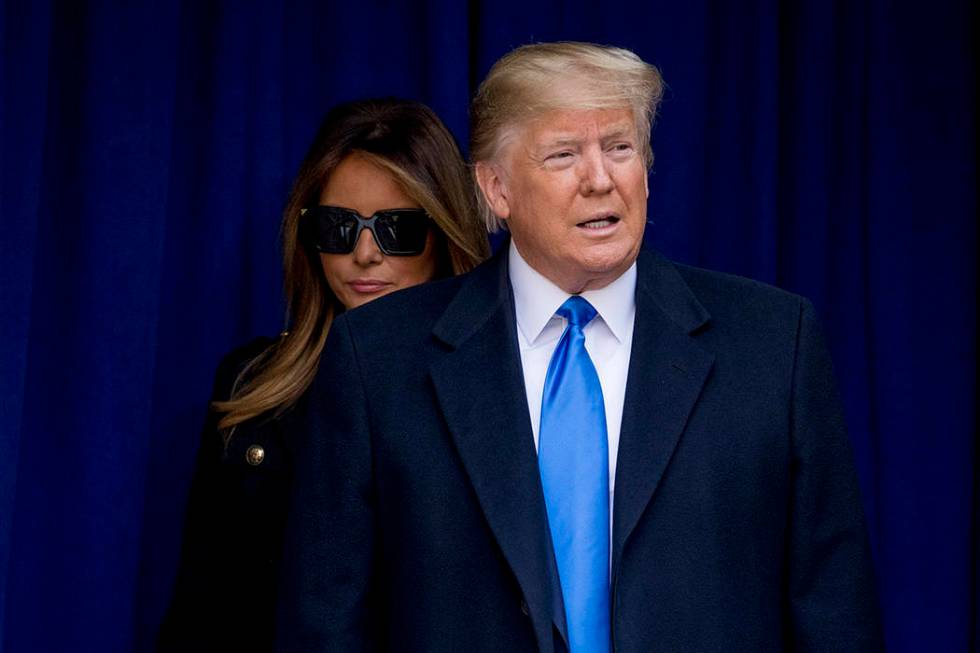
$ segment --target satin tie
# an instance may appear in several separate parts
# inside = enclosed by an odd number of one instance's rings
[[[598,375],[585,347],[584,327],[597,315],[596,310],[583,298],[573,295],[555,313],[569,321],[549,362],[544,386],[539,434],[539,465],[548,517],[566,615],[571,653],[608,653],[610,649],[609,543],[609,502],[608,447],[603,397]]]

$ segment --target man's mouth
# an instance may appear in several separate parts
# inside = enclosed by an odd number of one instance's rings
[[[609,214],[611,215],[598,216],[579,223],[577,226],[587,229],[592,229],[599,230],[611,226],[619,221],[619,217]]]

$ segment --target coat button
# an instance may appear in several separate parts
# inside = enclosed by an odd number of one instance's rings
[[[529,614],[529,607],[526,601],[522,599],[520,606],[521,612],[526,616],[530,615]]]
[[[249,465],[256,466],[260,465],[263,461],[265,457],[265,452],[263,447],[253,443],[246,451],[246,460]]]

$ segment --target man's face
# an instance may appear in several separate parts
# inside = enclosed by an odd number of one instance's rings
[[[639,251],[646,221],[647,173],[631,109],[563,110],[549,112],[523,126],[503,148],[500,164],[490,164],[497,171],[488,196],[497,215],[505,220],[520,253],[532,267],[570,293],[600,288],[615,280],[633,263]],[[482,187],[487,191],[486,176],[478,172]]]

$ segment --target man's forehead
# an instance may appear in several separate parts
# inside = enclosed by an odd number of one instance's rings
[[[536,142],[563,140],[579,140],[584,137],[593,137],[606,138],[612,136],[633,134],[636,130],[632,109],[626,108],[592,109],[558,109],[549,111],[531,120],[524,131],[525,136]]]

